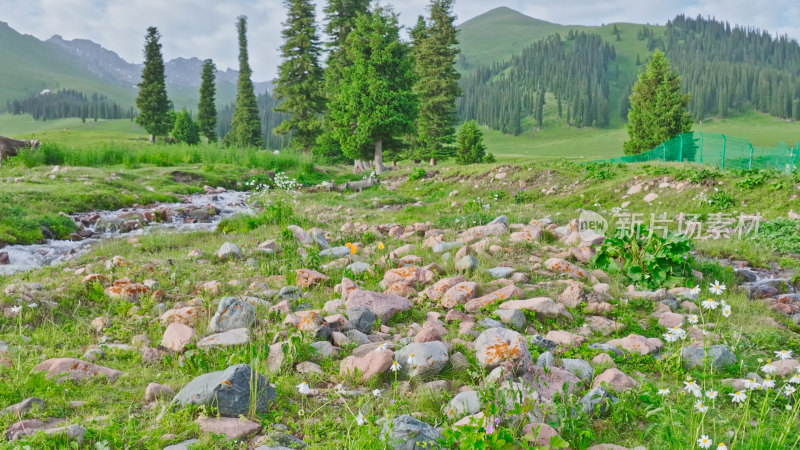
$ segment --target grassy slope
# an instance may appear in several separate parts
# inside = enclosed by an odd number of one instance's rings
[[[56,89],[73,88],[88,94],[95,93],[103,94],[123,104],[132,104],[135,95],[134,91],[105,84],[99,81],[90,73],[64,55],[48,45],[31,36],[19,34],[4,23],[0,23],[0,70],[0,111],[5,110],[7,100],[23,98],[40,92],[44,89]]]

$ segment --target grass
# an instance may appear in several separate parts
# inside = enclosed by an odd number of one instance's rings
[[[243,295],[252,281],[265,282],[276,289],[292,282],[295,268],[310,267],[325,271],[331,280],[308,290],[300,302],[319,309],[334,296],[332,288],[347,272],[340,267],[323,268],[314,248],[305,260],[298,254],[299,244],[285,229],[286,223],[299,223],[306,229],[317,226],[329,231],[331,245],[362,242],[356,257],[373,265],[405,240],[336,231],[348,220],[372,224],[446,221],[445,238],[452,241],[470,218],[484,222],[502,213],[514,224],[549,215],[562,225],[575,216],[577,207],[589,207],[600,198],[604,209],[619,205],[629,184],[670,178],[696,181],[684,192],[661,193],[664,203],[647,206],[635,195],[630,208],[634,211],[676,211],[686,205],[705,213],[719,211],[715,206],[692,203],[691,198],[699,190],[719,185],[737,199],[764,197],[772,182],[787,180],[797,185],[800,180],[772,173],[758,186],[736,187],[743,176],[731,172],[716,174],[689,165],[665,164],[598,167],[562,162],[533,162],[526,166],[488,165],[428,169],[426,178],[407,182],[411,166],[390,172],[382,185],[359,193],[263,194],[262,205],[281,197],[281,210],[266,208],[263,220],[215,233],[145,234],[134,240],[122,238],[97,244],[90,253],[64,265],[0,279],[0,286],[41,281],[45,290],[33,300],[57,299],[56,306],[27,307],[16,318],[0,317],[0,339],[10,344],[13,368],[0,373],[0,404],[11,404],[33,395],[45,399],[47,406],[24,417],[64,417],[87,428],[85,445],[115,448],[136,443],[137,448],[154,449],[199,436],[201,449],[244,449],[248,443],[225,442],[200,432],[194,418],[215,415],[207,408],[166,408],[164,402],[146,408],[142,400],[145,386],[154,381],[179,389],[197,375],[243,362],[266,374],[267,343],[290,338],[294,350],[282,371],[269,377],[279,396],[266,414],[250,414],[270,435],[282,427],[308,444],[308,448],[382,448],[379,419],[415,412],[421,420],[451,428],[443,408],[461,385],[479,389],[490,404],[499,405],[497,391],[484,381],[487,373],[463,344],[453,346],[467,355],[470,367],[464,372],[446,370],[440,378],[451,381],[451,389],[433,394],[424,389],[425,380],[401,380],[387,374],[363,384],[338,374],[338,361],[317,356],[307,348],[313,338],[280,324],[284,317],[259,310],[253,344],[221,350],[190,350],[180,361],[175,355],[147,364],[136,351],[108,351],[99,364],[121,370],[125,374],[113,384],[101,381],[58,384],[30,371],[46,357],[80,357],[87,347],[99,341],[89,325],[96,316],[109,318],[112,326],[102,332],[111,342],[130,343],[133,336],[144,334],[156,346],[165,328],[158,320],[160,302],[168,307],[197,298],[210,307],[197,329],[201,334],[218,298]],[[571,412],[577,409],[577,396],[556,401],[547,420],[573,448],[585,448],[594,443],[614,443],[632,447],[644,443],[655,448],[690,448],[696,430],[731,443],[724,430],[736,428],[743,409],[731,404],[721,378],[742,377],[761,366],[778,349],[800,350],[800,342],[790,321],[733,289],[733,273],[705,262],[697,266],[708,279],[718,279],[732,288],[725,297],[735,312],[731,319],[712,318],[724,342],[733,347],[741,363],[721,373],[701,369],[687,370],[670,356],[678,347],[670,347],[663,361],[650,356],[613,358],[617,367],[628,375],[641,372],[646,376],[640,387],[621,395],[607,417],[589,417]],[[506,253],[480,255],[479,271],[468,278],[479,282],[480,295],[495,289],[480,269],[503,265],[531,273],[534,282],[549,282],[526,292],[526,296],[556,297],[563,288],[531,268],[530,256],[545,257],[556,240],[518,245],[499,241]],[[589,336],[589,342],[603,342],[635,332],[658,338],[666,331],[653,321],[654,303],[649,300],[621,301],[625,280],[612,273],[613,313],[609,317],[629,326],[607,337]],[[98,285],[84,285],[74,272],[80,268],[114,278],[155,279],[164,295],[131,302],[109,298]],[[677,395],[688,376],[720,392],[712,422],[690,414],[693,398]],[[758,442],[775,442],[786,421],[780,400],[762,412],[751,410],[758,423],[773,423],[777,432],[755,427],[739,445],[750,449]],[[423,323],[426,310],[440,310],[428,301],[388,322],[402,336],[411,322]],[[238,244],[251,261],[222,262],[211,256],[226,240]],[[539,334],[580,325],[586,313],[579,308],[571,310],[576,321],[533,321]],[[770,218],[784,215],[792,192],[771,193],[772,205],[764,205],[764,215]],[[514,420],[505,415],[492,439],[522,438]],[[454,266],[418,243],[414,253],[426,263],[438,262],[449,277]],[[24,441],[33,448],[65,448],[66,439],[41,435]],[[754,244],[727,255],[763,262],[774,259]],[[283,251],[279,257],[259,255],[253,248],[265,239],[276,239]],[[311,360],[319,364],[324,375],[302,375],[291,369],[296,362]],[[377,275],[363,274],[355,280],[363,289],[378,290],[382,270],[376,266]],[[584,344],[558,356],[590,359],[600,353]],[[302,380],[325,393],[316,397],[301,397],[295,388]],[[195,286],[210,279],[220,281],[220,293],[199,292]],[[333,388],[340,382],[349,390],[363,388],[365,395],[340,397]],[[164,178],[160,167],[135,169],[138,177]],[[459,441],[488,438],[480,427],[459,437]],[[722,248],[717,243],[697,243],[702,254]],[[126,263],[107,269],[104,262],[119,254]],[[186,256],[195,247],[208,256],[199,262]],[[15,305],[17,297],[0,295],[0,306]],[[531,196],[517,203],[520,181]],[[16,422],[15,416],[0,416],[0,428]],[[665,399],[655,394],[660,388],[670,388],[673,395]],[[354,423],[359,411],[369,420],[363,427]],[[457,326],[449,324],[447,339],[458,337]],[[768,320],[779,320],[788,330],[768,325]],[[74,399],[88,402],[79,408],[68,406]],[[541,194],[541,188],[558,187],[553,194]],[[494,317],[491,308],[476,317]],[[377,398],[369,393],[375,388],[384,390]],[[493,177],[500,171],[508,174],[503,180]],[[387,245],[383,251],[377,249],[378,239]]]

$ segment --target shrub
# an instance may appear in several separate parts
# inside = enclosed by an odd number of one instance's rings
[[[457,154],[456,159],[459,164],[472,164],[484,161],[486,148],[483,142],[483,135],[477,123],[473,120],[463,124],[457,133],[456,142],[457,146],[456,150]]]
[[[605,270],[619,271],[632,281],[648,288],[658,288],[664,286],[674,286],[680,284],[687,277],[691,275],[693,259],[690,253],[691,243],[688,238],[678,235],[669,235],[663,238],[655,234],[648,236],[647,230],[642,227],[638,236],[632,235],[621,237],[608,237],[592,260],[594,265]]]
[[[423,179],[427,174],[427,173],[424,168],[419,167],[419,168],[412,169],[412,170],[409,174],[409,181],[415,181],[421,179]]]
[[[783,254],[796,254],[800,255],[800,222],[790,219],[782,219],[762,224],[759,229],[756,241],[772,251]]]

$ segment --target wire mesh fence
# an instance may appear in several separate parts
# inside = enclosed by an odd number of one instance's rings
[[[607,160],[611,162],[623,162],[627,163],[653,161],[671,161],[694,162],[714,166],[723,170],[728,169],[772,169],[788,173],[796,171],[800,162],[800,142],[791,147],[782,142],[773,147],[766,148],[753,146],[749,140],[743,138],[724,135],[698,132],[692,132],[679,135],[663,143],[649,151],[634,155],[628,155]]]

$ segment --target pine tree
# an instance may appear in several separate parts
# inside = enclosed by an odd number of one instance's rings
[[[458,131],[456,142],[457,151],[456,160],[458,164],[469,164],[482,162],[484,160],[486,147],[483,143],[483,135],[476,121],[472,120],[464,123]]]
[[[155,142],[155,137],[166,135],[170,130],[172,125],[169,113],[173,107],[167,95],[165,76],[165,68],[161,50],[160,35],[156,27],[149,27],[146,34],[144,52],[144,67],[142,71],[142,80],[138,85],[139,91],[136,101],[136,105],[139,110],[139,114],[136,118],[136,123],[142,126],[150,135],[150,142]]]
[[[363,168],[360,160],[374,157],[374,168],[377,174],[383,171],[383,144],[411,131],[416,114],[416,99],[411,90],[413,83],[413,63],[408,46],[400,41],[397,17],[391,11],[378,7],[371,14],[360,15],[356,21],[356,28],[349,35],[345,45],[346,57],[351,64],[343,68],[340,91],[331,104],[330,117],[333,135],[340,144],[345,156],[355,161],[354,167],[357,171]]]
[[[285,0],[289,14],[282,33],[284,41],[281,51],[283,62],[279,68],[279,75],[274,95],[282,102],[275,110],[290,114],[290,118],[282,122],[274,131],[278,135],[292,134],[292,143],[295,147],[307,153],[312,147],[321,131],[320,115],[324,109],[323,84],[323,71],[319,63],[321,49],[315,23],[315,7],[309,0]]]
[[[370,0],[329,0],[324,10],[326,27],[325,32],[329,39],[324,44],[327,51],[326,68],[324,72],[324,91],[326,112],[323,118],[323,130],[313,149],[314,154],[320,158],[334,161],[343,159],[344,155],[338,141],[332,134],[332,127],[329,111],[339,93],[343,69],[351,64],[347,57],[344,47],[348,35],[355,27],[355,23],[359,14],[367,14]]]
[[[417,62],[420,58],[419,54],[424,40],[428,37],[427,28],[427,24],[424,17],[420,14],[415,25],[409,32],[411,40],[411,54],[415,62],[415,72],[416,70]],[[425,157],[420,141],[418,128],[419,114],[415,121],[413,129],[406,138],[409,148],[409,152],[408,156],[417,164]],[[415,78],[415,84],[418,82]]]
[[[217,136],[216,131],[217,125],[217,110],[215,104],[216,89],[215,84],[215,76],[216,68],[212,60],[208,59],[203,64],[201,79],[200,97],[197,120],[200,130],[209,142],[217,142]]]
[[[232,120],[231,129],[224,139],[225,146],[242,147],[260,147],[264,144],[261,130],[261,124],[258,107],[251,78],[251,69],[249,65],[246,34],[247,28],[247,16],[239,16],[237,20],[237,26],[239,45],[239,73],[236,102]]]
[[[437,161],[451,156],[453,152],[451,145],[454,141],[457,118],[456,100],[461,94],[459,83],[460,75],[456,68],[458,51],[457,31],[454,25],[455,17],[452,12],[454,0],[431,0],[429,25],[415,50],[415,72],[417,79],[413,89],[419,101],[419,113],[416,123],[421,155],[435,165]]]
[[[687,109],[690,96],[681,92],[680,77],[670,66],[669,62],[661,50],[656,50],[652,55],[646,69],[640,76],[633,88],[630,98],[627,127],[630,140],[624,143],[625,154],[636,154],[650,149],[679,134],[690,132],[693,123]]]
[[[172,137],[178,142],[185,143],[191,145],[197,145],[200,141],[200,129],[197,123],[193,121],[190,115],[185,109],[176,115],[172,132]]]

